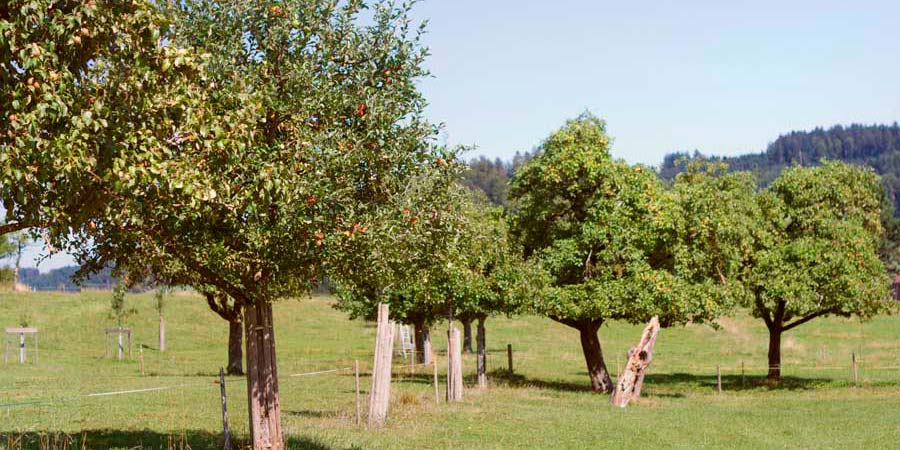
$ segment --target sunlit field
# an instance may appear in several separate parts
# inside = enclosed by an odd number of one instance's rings
[[[474,356],[467,354],[463,364],[469,386],[460,404],[435,403],[431,369],[418,366],[412,374],[408,361],[396,355],[389,422],[384,429],[368,430],[355,424],[355,383],[352,370],[291,377],[295,374],[349,368],[357,358],[362,366],[363,415],[374,339],[373,325],[350,320],[330,306],[330,297],[281,301],[275,309],[280,388],[284,426],[291,448],[585,448],[595,446],[628,448],[894,448],[900,437],[897,408],[900,402],[900,325],[895,317],[879,317],[870,322],[836,319],[816,320],[791,332],[784,341],[785,383],[778,390],[765,387],[765,326],[745,314],[721,321],[721,327],[693,326],[662,330],[641,400],[624,410],[610,406],[608,397],[590,393],[576,332],[541,317],[490,318],[488,332],[490,388],[482,392],[473,386]],[[157,318],[152,295],[129,295],[126,301],[139,311],[126,323],[135,329],[134,360],[121,362],[104,357],[104,328],[115,325],[108,317],[110,292],[89,292],[80,294],[0,294],[0,325],[17,326],[23,319],[40,330],[39,364],[33,365],[30,339],[27,365],[19,365],[14,347],[0,374],[0,448],[52,448],[54,440],[88,448],[213,448],[220,445],[222,424],[217,370],[225,364],[227,325],[200,298],[187,294],[173,296],[167,311],[167,352],[157,352]],[[600,330],[609,369],[615,372],[627,349],[639,336],[641,327],[615,323]],[[230,426],[238,443],[247,439],[245,379],[231,376],[226,380]],[[164,390],[91,397],[85,395],[160,387]],[[858,354],[859,386],[854,387],[850,353]],[[514,349],[514,375],[507,374],[506,344]],[[723,393],[716,392],[716,366],[721,365]],[[145,376],[140,375],[138,349],[143,345]],[[445,324],[438,324],[434,335],[442,338]],[[438,366],[443,397],[444,367]]]

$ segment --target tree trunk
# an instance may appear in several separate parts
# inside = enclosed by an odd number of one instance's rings
[[[246,305],[244,322],[246,334],[247,372],[250,431],[253,450],[284,450],[284,443],[280,419],[280,408],[272,311],[272,303],[259,298],[255,305]]]
[[[243,359],[242,342],[242,323],[238,320],[233,321],[229,321],[228,359],[227,372],[230,375],[244,375],[242,360]]]
[[[413,320],[416,358],[416,362],[422,364],[430,363],[432,358],[431,349],[430,330],[423,320]]]
[[[781,340],[782,330],[780,326],[773,325],[769,330],[768,369],[767,380],[774,382],[780,382],[781,378],[781,369],[780,365],[781,359]]]
[[[166,347],[166,333],[164,316],[161,313],[159,316],[159,321],[158,344],[158,348],[160,352],[164,352]]]
[[[472,342],[472,319],[461,319],[463,326],[463,346],[462,351],[465,353],[473,353]]]
[[[577,328],[580,333],[580,338],[589,376],[591,380],[591,387],[594,392],[603,393],[611,393],[613,390],[613,385],[609,374],[606,368],[598,335],[598,330],[602,322],[600,321],[580,321]]]
[[[484,323],[486,319],[485,317],[479,317],[477,325],[477,336],[476,340],[477,344],[477,378],[479,387],[484,388],[487,386],[486,375],[486,331]]]

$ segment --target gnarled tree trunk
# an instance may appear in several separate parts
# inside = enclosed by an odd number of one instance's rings
[[[479,316],[477,324],[477,336],[476,340],[477,344],[476,346],[477,350],[477,378],[479,387],[483,388],[487,387],[486,372],[486,331],[484,323],[487,317],[483,316]]]
[[[432,347],[429,327],[426,325],[424,320],[418,319],[413,319],[416,360],[417,363],[424,364],[430,363],[432,359]]]
[[[781,369],[780,365],[781,359],[781,341],[782,331],[781,327],[774,324],[769,329],[768,365],[768,370],[767,379],[772,382],[780,382],[781,378]]]
[[[551,316],[550,319],[579,330],[581,344],[589,376],[591,380],[591,388],[594,392],[601,393],[611,393],[613,390],[613,384],[605,364],[598,335],[598,331],[603,321],[599,319],[569,319]]]
[[[463,325],[463,344],[462,351],[466,353],[473,353],[472,340],[472,318],[459,318]]]
[[[229,322],[228,352],[227,373],[230,375],[243,375],[242,364],[243,355],[242,354],[242,306],[237,301],[229,303],[229,296],[221,293],[215,293],[205,292],[204,294],[211,309],[224,319]]]
[[[243,328],[241,320],[231,320],[229,324],[228,358],[228,362],[226,370],[229,375],[244,375],[243,368]]]
[[[280,407],[275,350],[275,341],[272,312],[272,304],[268,301],[258,299],[256,304],[244,306],[244,319],[246,334],[248,396],[250,423],[250,434],[254,450],[284,450],[284,443],[280,419]]]

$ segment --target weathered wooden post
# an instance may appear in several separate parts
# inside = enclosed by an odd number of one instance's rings
[[[230,436],[228,428],[227,408],[226,390],[224,368],[220,368],[219,378],[220,380],[220,390],[222,407],[223,429],[224,450],[231,450]]]
[[[437,362],[434,358],[431,363],[433,368],[433,382],[434,388],[435,404],[439,403],[439,388],[438,379]]]
[[[447,401],[458,401],[462,399],[463,392],[462,381],[461,341],[459,329],[455,327],[451,326],[448,332],[448,370],[447,393]]]
[[[368,421],[369,425],[379,426],[384,424],[387,414],[390,397],[391,368],[393,351],[393,324],[389,319],[389,312],[388,305],[383,303],[378,305],[378,322],[376,334],[376,348],[373,366],[373,377],[369,408]]]
[[[477,326],[477,341],[476,345],[477,351],[477,379],[479,387],[483,389],[487,387],[486,370],[486,330],[484,324],[484,318],[479,318]]]
[[[143,344],[140,344],[139,351],[139,357],[140,369],[141,377],[145,375],[144,367],[143,348]]]
[[[722,392],[722,387],[721,374],[720,365],[716,365],[717,375],[717,392],[720,393]]]
[[[660,329],[659,320],[654,316],[645,328],[638,344],[629,351],[623,374],[617,376],[616,388],[611,398],[611,403],[624,408],[630,401],[639,397],[646,372],[652,360],[652,352]]]
[[[356,403],[356,426],[360,425],[361,421],[361,409],[360,386],[359,361],[355,359],[354,363],[355,381],[356,397],[355,395]]]
[[[514,374],[513,365],[513,356],[512,345],[508,343],[507,347],[508,365],[508,370],[510,375]]]
[[[858,377],[857,362],[855,352],[853,352],[852,355],[852,366],[853,374],[854,386],[858,386]]]

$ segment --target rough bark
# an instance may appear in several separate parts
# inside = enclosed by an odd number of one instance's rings
[[[487,386],[486,375],[486,331],[484,323],[486,319],[484,316],[478,318],[477,327],[477,336],[476,340],[477,344],[477,378],[479,387],[484,388]]]
[[[394,324],[389,317],[389,306],[383,303],[378,305],[378,320],[375,353],[372,372],[372,386],[370,394],[368,422],[370,426],[379,426],[384,425],[388,411],[390,399],[391,368],[393,352]]]
[[[447,390],[447,401],[449,402],[462,400],[463,391],[461,345],[460,332],[458,328],[452,326],[448,331],[448,345],[447,349],[448,357]]]
[[[465,353],[473,353],[472,340],[472,324],[473,320],[468,318],[462,319],[460,319],[463,325],[463,344],[462,351]]]
[[[658,317],[653,317],[645,328],[637,345],[630,350],[624,372],[618,375],[616,389],[611,398],[612,404],[625,408],[630,401],[639,398],[645,374],[652,360],[652,353],[660,328]]]
[[[280,419],[280,406],[275,349],[275,341],[271,303],[261,299],[254,304],[244,307],[244,318],[246,337],[248,396],[250,423],[250,432],[253,450],[284,450],[284,443]]]
[[[432,350],[429,327],[426,325],[424,320],[413,320],[416,362],[422,364],[426,364],[432,362]]]
[[[769,328],[768,368],[767,379],[772,382],[779,382],[781,379],[781,342],[782,330],[780,326],[773,326]]]
[[[226,370],[229,375],[244,375],[243,368],[243,338],[243,324],[239,321],[229,321],[228,363]]]
[[[604,360],[598,335],[598,331],[602,321],[596,320],[592,321],[584,320],[578,322],[577,328],[580,334],[580,339],[591,384],[592,391],[599,393],[611,393],[613,389],[613,385]]]

